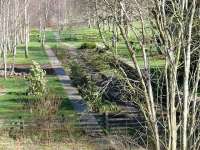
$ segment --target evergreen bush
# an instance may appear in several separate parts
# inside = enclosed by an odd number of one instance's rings
[[[39,96],[39,97],[44,95],[47,91],[47,86],[46,88],[47,81],[46,77],[45,79],[46,73],[37,62],[33,61],[33,64],[30,71],[30,75],[27,77],[28,83],[28,89],[27,94],[30,95],[35,96]]]

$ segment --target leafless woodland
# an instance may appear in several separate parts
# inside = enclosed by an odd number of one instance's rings
[[[32,28],[38,28],[40,32],[41,45],[45,46],[45,31],[49,28],[55,28],[61,31],[66,27],[83,26],[93,27],[98,29],[102,42],[107,50],[116,50],[117,38],[119,35],[125,43],[138,78],[134,81],[128,78],[125,70],[121,69],[128,91],[135,96],[132,100],[139,108],[147,123],[148,128],[145,137],[145,141],[141,146],[147,149],[164,150],[162,149],[171,150],[200,150],[200,111],[200,83],[200,16],[200,0],[101,0],[6,0],[0,0],[0,44],[1,56],[0,60],[4,68],[4,76],[7,77],[7,55],[13,55],[13,65],[10,67],[14,68],[15,64],[16,47],[23,42],[26,46],[24,53],[25,57],[29,57],[29,34]],[[159,69],[158,73],[155,75],[150,66],[149,55],[150,47],[157,48],[165,60],[165,66]],[[130,35],[134,37],[139,44],[142,54],[143,66],[139,65],[136,55],[136,50],[131,40]],[[106,30],[111,30],[113,39],[111,42],[107,41],[104,32]]]

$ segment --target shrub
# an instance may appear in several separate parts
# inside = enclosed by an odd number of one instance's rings
[[[103,103],[102,102],[102,96],[101,92],[98,91],[97,87],[94,82],[90,81],[89,81],[87,85],[85,86],[87,87],[82,87],[81,90],[84,100],[86,101],[89,107],[90,111],[99,112],[101,107],[102,107]]]
[[[72,62],[70,65],[71,70],[71,74],[70,75],[73,81],[73,83],[75,86],[84,85],[87,83],[87,77],[85,72],[81,67],[80,65],[75,62]]]
[[[82,87],[81,91],[84,99],[86,101],[90,111],[97,112],[118,112],[119,110],[118,106],[115,104],[110,102],[103,99],[102,92],[99,88],[100,87],[97,87],[94,81],[89,81],[87,85],[88,86]]]
[[[101,106],[103,107],[100,108],[100,112],[119,112],[120,110],[120,109],[117,105],[116,103],[112,103],[108,101],[105,101],[105,104]]]
[[[79,50],[80,49],[95,49],[96,47],[96,43],[88,42],[84,43],[80,46]]]
[[[109,48],[103,45],[97,45],[96,47],[96,51],[99,53],[105,53],[108,49],[109,51]]]
[[[46,93],[47,90],[46,89],[47,79],[45,77],[46,73],[37,62],[33,61],[33,64],[30,71],[30,75],[27,77],[28,83],[28,89],[27,93],[28,95],[39,96],[39,97]]]
[[[40,34],[38,30],[37,29],[33,29],[30,34],[30,41],[36,42],[40,42]]]

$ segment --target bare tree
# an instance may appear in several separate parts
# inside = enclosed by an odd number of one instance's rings
[[[140,82],[144,96],[140,97],[146,102],[135,101],[140,107],[148,124],[149,134],[154,143],[155,149],[159,150],[164,148],[169,150],[182,149],[199,149],[199,128],[198,130],[199,122],[198,116],[199,114],[198,92],[199,86],[199,64],[200,59],[199,50],[199,44],[194,37],[196,29],[195,24],[198,20],[199,16],[199,5],[196,0],[188,1],[185,0],[181,1],[166,0],[140,1],[135,0],[131,1],[116,0],[110,1],[104,0],[104,4],[111,13],[115,20],[116,25],[120,30],[121,35],[125,42],[135,68],[139,76]],[[157,92],[154,92],[152,75],[151,62],[149,56],[149,49],[152,44],[156,47],[156,43],[152,43],[155,36],[160,36],[160,48],[165,59],[165,68],[160,70],[164,75],[162,82],[163,88],[157,88]],[[143,66],[139,65],[136,55],[136,49],[132,43],[128,32],[132,32],[137,41],[138,42],[143,55]],[[145,26],[146,23],[151,24],[154,35],[149,35],[149,31]],[[137,92],[137,88],[130,81],[128,85],[129,85],[133,92]],[[140,25],[140,29],[136,29],[133,23],[134,18]],[[162,77],[160,73],[160,77],[155,80],[159,81]],[[160,95],[154,94],[156,93],[160,93]],[[189,128],[191,124],[193,128]],[[163,131],[159,131],[161,127]],[[184,82],[181,81],[181,76]],[[138,92],[140,93],[141,89]]]
[[[28,12],[29,0],[24,0],[24,28],[25,32],[24,30],[25,45],[25,56],[27,59],[28,55],[28,50],[29,36],[29,19]]]
[[[12,1],[8,0],[9,1],[1,0],[0,3],[1,10],[0,21],[1,21],[0,30],[1,38],[0,36],[1,42],[0,41],[1,48],[1,52],[3,56],[4,72],[4,76],[6,79],[7,75],[7,68],[8,70],[7,59],[8,53],[12,53],[13,54],[13,58],[12,73],[14,72],[14,67],[16,54],[17,50],[17,46],[20,42],[25,43],[25,56],[28,56],[28,48],[29,34],[28,15],[28,10],[27,12],[28,6],[28,0],[24,1],[16,0]],[[20,7],[20,5],[24,6],[25,7]]]

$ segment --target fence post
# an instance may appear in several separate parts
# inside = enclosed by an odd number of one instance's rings
[[[109,120],[108,122],[109,117],[108,119],[109,115],[108,117],[108,112],[104,112],[104,121],[105,129],[108,129],[109,127]]]
[[[22,117],[23,116],[19,116],[19,128],[23,138],[24,138],[24,121]]]

